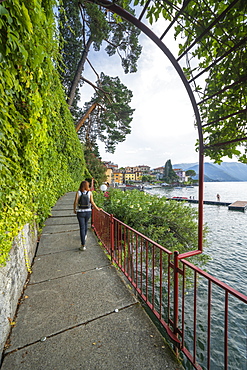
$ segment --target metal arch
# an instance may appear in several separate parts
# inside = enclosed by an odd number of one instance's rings
[[[157,35],[152,32],[147,26],[131,14],[119,6],[107,0],[99,0],[101,1],[93,0],[86,0],[89,2],[95,3],[106,8],[112,12],[117,14],[134,25],[150,38],[164,53],[168,58],[176,70],[189,96],[193,109],[196,119],[197,126],[198,130],[199,144],[199,201],[198,209],[199,211],[198,218],[198,251],[190,252],[181,255],[178,257],[182,258],[193,255],[195,253],[202,252],[203,248],[203,190],[204,168],[204,157],[203,148],[204,150],[203,141],[202,126],[201,119],[198,107],[192,90],[189,83],[182,70],[177,60],[166,46]]]

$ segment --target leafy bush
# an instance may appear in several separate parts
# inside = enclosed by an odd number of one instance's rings
[[[129,191],[123,191],[116,189],[109,189],[109,197],[104,197],[102,193],[95,194],[95,198],[97,205],[101,207],[108,213],[112,214],[118,219],[171,251],[178,251],[181,253],[197,249],[197,210],[189,204],[173,201],[167,201],[165,197],[160,198],[137,190]],[[194,261],[205,261],[209,258],[204,255],[193,257]],[[204,242],[206,247],[206,238]]]

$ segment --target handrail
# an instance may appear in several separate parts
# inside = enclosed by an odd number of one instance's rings
[[[190,361],[194,368],[200,370],[204,368],[210,369],[211,362],[215,361],[212,351],[212,343],[215,339],[215,331],[212,330],[215,319],[215,314],[213,307],[215,303],[213,295],[216,287],[221,290],[216,294],[224,296],[217,304],[219,314],[223,313],[224,319],[221,323],[221,331],[223,332],[222,369],[228,369],[228,363],[231,359],[228,353],[230,345],[228,341],[232,328],[229,324],[231,317],[236,314],[230,304],[232,298],[237,299],[237,306],[241,304],[247,305],[247,296],[241,293],[184,259],[202,251],[194,251],[181,254],[174,252],[174,261],[172,261],[172,252],[104,211],[98,211],[94,209],[92,215],[92,227],[110,256],[113,263],[117,265],[124,274],[138,294],[162,325],[171,340],[177,355],[182,354]],[[204,364],[199,364],[200,346],[205,347]],[[243,340],[239,340],[240,345],[244,342],[244,329],[240,326],[240,334]],[[205,332],[200,334],[198,327],[205,325]],[[202,280],[199,285],[198,281],[199,275]],[[234,320],[234,329],[237,324]],[[202,345],[201,335],[204,341]]]
[[[202,270],[194,265],[188,261],[184,260],[182,260],[182,263],[192,269],[199,273],[202,276],[211,281],[226,291],[227,291],[234,296],[239,299],[243,302],[247,304],[247,296],[239,292],[235,289],[230,287],[230,286],[225,283],[222,282],[218,279],[212,276],[208,273],[207,272]]]

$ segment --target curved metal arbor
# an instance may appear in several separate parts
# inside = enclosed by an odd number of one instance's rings
[[[218,12],[213,11],[208,5],[209,15],[207,21],[208,23],[203,24],[194,19],[187,10],[188,5],[193,2],[190,0],[185,0],[180,8],[175,3],[175,1],[163,0],[162,2],[147,0],[138,19],[113,2],[106,0],[86,0],[100,5],[117,14],[133,24],[150,38],[164,53],[169,59],[176,70],[189,96],[195,116],[198,131],[199,145],[199,208],[198,231],[198,251],[194,251],[179,255],[179,259],[202,252],[203,240],[203,200],[204,156],[205,150],[215,148],[219,150],[234,143],[242,142],[247,140],[246,124],[241,123],[246,121],[246,103],[244,99],[247,79],[246,70],[240,71],[239,76],[237,80],[232,81],[230,76],[227,81],[218,85],[215,83],[214,91],[206,91],[202,99],[197,102],[191,87],[200,76],[207,73],[217,80],[220,69],[216,69],[221,63],[228,62],[237,57],[239,52],[243,61],[243,66],[245,55],[247,61],[246,49],[247,39],[245,31],[247,22],[243,18],[239,23],[243,36],[241,40],[232,38],[228,43],[225,38],[218,40],[212,32],[218,25],[224,32],[223,28],[228,16],[234,16],[243,6],[247,10],[247,4],[241,0],[234,0],[224,5],[224,9],[220,8]],[[188,22],[195,23],[199,26],[196,38],[192,37],[177,60],[163,42],[162,40],[176,21],[180,28],[184,28],[184,23]],[[200,66],[200,72],[195,76],[191,73],[189,81],[178,63],[184,56],[188,65],[193,57],[193,48],[200,44],[200,47],[208,48],[206,44],[209,39],[217,43],[217,55],[210,55],[208,64],[204,67]],[[141,20],[144,15],[148,10],[150,4],[158,5],[168,12],[172,20],[167,28],[160,37],[153,33]],[[241,93],[243,97],[238,110],[234,111],[235,105],[231,108],[231,102],[226,102],[227,98],[225,94],[229,94],[229,100],[234,97],[234,89],[242,89]],[[204,110],[202,119],[198,108],[208,101],[215,103],[218,108],[213,115]],[[237,119],[235,132],[231,133],[232,137],[223,134],[228,128],[229,119]],[[215,131],[211,136],[207,133],[213,128]],[[199,6],[199,2],[194,5]],[[200,11],[199,7],[196,11]]]

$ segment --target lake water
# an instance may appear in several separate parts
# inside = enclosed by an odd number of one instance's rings
[[[227,206],[209,205],[204,205],[204,223],[206,223],[209,229],[208,239],[209,247],[205,249],[205,253],[210,255],[211,259],[205,267],[208,272],[216,278],[242,293],[247,295],[247,212],[229,211]],[[229,365],[228,369],[235,370],[247,370],[247,308],[245,304],[233,304],[232,321],[228,324],[233,328],[229,340]],[[204,200],[217,201],[216,195],[220,193],[220,202],[232,203],[238,200],[247,201],[247,182],[217,182],[204,184]],[[184,197],[198,199],[198,187],[192,188],[184,188],[180,189],[154,188],[147,191],[151,194],[170,197]],[[216,308],[218,313],[212,328],[216,332],[222,332],[223,318],[222,307],[225,298],[218,291],[216,299]],[[222,355],[216,352],[220,344],[219,341],[221,336],[213,339],[213,347],[211,369],[216,370],[224,369],[224,361]],[[201,363],[205,369],[203,353],[206,349],[202,349],[201,354]],[[207,304],[206,300],[201,302],[202,309]],[[202,284],[200,289],[204,289]],[[190,368],[188,364],[185,368]],[[197,207],[199,205],[191,205]]]
[[[229,211],[227,206],[204,205],[204,223],[206,223],[209,229],[208,239],[209,243],[209,247],[205,251],[213,259],[207,264],[207,269],[211,274],[247,296],[247,212]],[[230,203],[234,202],[238,200],[247,201],[247,182],[212,182],[204,184],[204,200],[217,201],[216,195],[220,193],[220,201]],[[179,196],[198,199],[198,187],[192,188],[173,189],[161,188],[154,188],[148,191],[149,193],[169,197]]]

